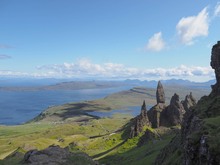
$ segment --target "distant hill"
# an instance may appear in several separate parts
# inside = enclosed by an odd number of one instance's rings
[[[37,79],[17,78],[0,78],[0,90],[9,90],[16,91],[27,90],[25,91],[32,90],[66,90],[87,89],[108,88],[114,87],[125,86],[137,87],[135,86],[152,88],[156,88],[157,84],[157,81],[153,80],[150,81],[146,80],[142,81],[137,79],[131,80],[131,79],[116,81],[102,80],[104,81],[96,80],[82,80],[60,79]],[[194,88],[209,89],[211,85],[215,84],[215,80],[211,80],[207,82],[194,82],[186,80],[178,79],[171,79],[169,80],[162,80],[161,82],[166,86],[177,86]]]

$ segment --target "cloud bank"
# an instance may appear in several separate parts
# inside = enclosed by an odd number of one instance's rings
[[[150,80],[154,79],[156,80],[161,79],[180,78],[192,80],[193,79],[199,81],[205,77],[208,79],[214,78],[214,74],[213,70],[209,67],[189,66],[182,65],[178,67],[170,68],[165,68],[143,69],[131,67],[128,67],[122,64],[108,63],[100,64],[96,64],[92,63],[88,60],[80,60],[75,63],[68,63],[60,64],[48,65],[37,67],[38,71],[43,71],[44,75],[43,76],[54,77],[58,77],[81,78],[95,78],[118,79],[129,79],[127,78],[136,79],[145,79]],[[39,76],[43,74],[38,74]]]
[[[159,68],[149,69],[145,68],[143,69],[131,67],[128,67],[122,64],[110,63],[99,64],[95,64],[89,61],[90,60],[80,60],[75,63],[71,63],[57,64],[40,66],[36,68],[38,70],[34,73],[28,73],[8,71],[0,71],[0,76],[23,77],[27,77],[50,78],[78,78],[85,79],[89,78],[96,79],[110,79],[115,80],[122,79],[120,80],[127,79],[154,80],[175,78],[178,79],[186,79],[194,81],[204,81],[209,80],[214,78],[214,74],[213,70],[209,67],[189,66],[182,65],[177,67],[169,68]]]

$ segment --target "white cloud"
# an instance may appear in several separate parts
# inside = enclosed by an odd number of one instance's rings
[[[194,43],[194,39],[201,36],[206,36],[208,35],[209,25],[209,19],[207,9],[207,7],[206,6],[199,14],[195,16],[183,17],[178,23],[176,27],[178,35],[179,35],[180,39],[183,44],[190,45]]]
[[[165,47],[165,43],[162,37],[162,33],[161,32],[157,32],[159,33],[156,33],[149,39],[147,44],[146,46],[146,50],[155,51],[160,51]]]
[[[219,1],[215,7],[214,16],[217,17],[215,16],[220,16],[220,3]]]

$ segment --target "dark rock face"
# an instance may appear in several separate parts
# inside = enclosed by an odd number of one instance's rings
[[[178,95],[175,93],[172,97],[170,103],[170,104],[167,108],[165,112],[167,113],[166,116],[167,116],[171,126],[173,126],[181,124],[183,117],[184,112],[185,114],[185,110],[182,104],[179,99],[179,95]]]
[[[23,164],[38,165],[44,164],[51,165],[67,165],[74,164],[77,162],[71,162],[71,157],[76,157],[76,155],[75,154],[70,152],[66,147],[65,149],[58,147],[60,146],[52,146],[40,151],[36,150],[32,150],[27,152],[24,156],[23,162],[25,163]],[[89,163],[94,165],[97,164],[97,163],[92,160],[88,155],[84,154],[82,155],[81,153],[80,157],[87,160]]]
[[[202,97],[193,111],[187,111],[183,121],[182,126],[181,132],[182,139],[181,143],[183,144],[183,161],[185,165],[192,165],[196,164],[201,165],[211,165],[220,164],[220,154],[218,150],[219,146],[212,146],[212,148],[210,151],[210,145],[217,142],[214,138],[219,139],[216,130],[217,128],[210,127],[204,126],[204,119],[208,120],[212,117],[217,117],[220,115],[219,110],[220,105],[218,101],[220,93],[220,40],[213,46],[211,56],[211,61],[210,65],[215,71],[216,80],[216,84],[212,86],[212,91],[210,95]]]
[[[170,105],[166,107],[164,111],[161,114],[161,125],[164,126],[171,126],[180,125],[182,123],[185,112],[190,110],[196,103],[196,101],[192,95],[192,93],[191,93],[185,97],[185,100],[180,102],[179,95],[175,93],[172,97],[170,103]]]
[[[211,60],[210,64],[211,66],[215,71],[216,80],[216,84],[212,86],[213,91],[211,92],[215,95],[219,95],[220,93],[220,41],[218,41],[217,44],[214,45],[212,49],[211,56]]]
[[[201,98],[196,107],[191,111],[187,111],[182,124],[181,135],[181,139],[180,143],[182,144],[183,158],[183,164],[186,165],[195,165],[193,164],[202,165],[215,165],[220,164],[220,155],[219,146],[213,146],[213,143],[216,144],[220,137],[215,127],[207,127],[204,121],[204,119],[210,120],[209,119],[209,117],[204,117],[198,112],[201,112],[201,104],[204,109],[203,104],[207,100],[211,101],[212,97],[206,97],[208,96]],[[209,107],[213,104],[213,103],[210,103],[205,106],[205,109]],[[210,112],[213,109],[209,109]],[[216,102],[214,105],[215,106],[216,106]]]
[[[197,102],[196,103],[196,99],[192,96],[192,92],[191,91],[189,95],[186,95],[185,99],[186,100],[182,101],[183,106],[185,110],[185,111],[189,111],[191,107],[195,106]]]
[[[147,113],[147,111],[145,101],[144,101],[142,106],[140,115],[137,116],[134,120],[134,124],[135,125],[131,126],[130,138],[137,136],[139,133],[143,131],[144,126],[151,126],[151,125],[148,118]]]
[[[165,95],[163,87],[160,81],[158,83],[156,94],[157,104],[161,103],[165,103]]]
[[[165,104],[161,103],[160,103],[156,105],[151,108],[147,113],[149,119],[151,123],[153,128],[157,128],[161,126],[161,115],[162,111],[166,108]]]

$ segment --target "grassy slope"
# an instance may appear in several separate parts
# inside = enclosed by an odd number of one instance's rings
[[[128,139],[125,143],[114,150],[104,157],[99,160],[101,163],[108,164],[112,165],[117,164],[124,165],[139,165],[148,164],[150,165],[154,163],[156,157],[162,148],[169,143],[169,141],[173,138],[175,134],[173,133],[168,134],[165,132],[170,132],[170,130],[165,128],[160,128],[155,130],[151,128],[147,128],[149,129],[153,132],[157,131],[160,135],[160,139],[156,139],[147,141],[144,145],[139,145],[141,137],[145,135],[142,134],[132,139]]]
[[[99,147],[96,151],[95,147],[98,144],[102,146],[103,138],[104,137],[109,137],[111,133],[122,127],[129,121],[131,117],[126,115],[119,115],[112,118],[104,118],[98,120],[94,119],[88,122],[70,123],[63,124],[43,123],[26,124],[24,125],[6,127],[8,126],[1,126],[0,129],[1,134],[0,135],[0,158],[3,158],[17,149],[22,147],[22,150],[27,151],[31,149],[43,149],[53,144],[58,145],[62,147],[66,147],[72,142],[76,148],[82,151],[86,151],[89,155],[96,154],[102,152]],[[89,138],[95,136],[101,136],[104,135],[103,137]],[[104,150],[107,148],[103,148],[103,152]]]

